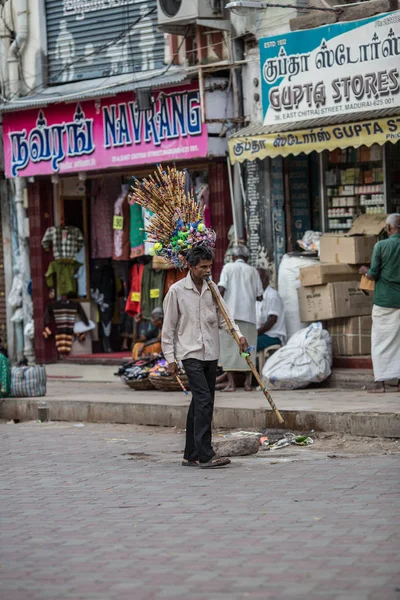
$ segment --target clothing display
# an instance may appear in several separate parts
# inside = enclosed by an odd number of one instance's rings
[[[114,271],[110,259],[98,259],[93,262],[93,266],[91,276],[91,297],[98,306],[100,314],[100,320],[102,327],[104,338],[109,338],[111,334],[112,319],[114,314],[116,290]]]
[[[120,317],[120,335],[124,338],[132,336],[133,326],[133,321],[131,316],[126,311],[126,304],[130,288],[130,270],[131,272],[130,262],[128,261],[113,261],[113,266],[115,278],[121,282],[122,295],[119,297],[120,303],[119,309]]]
[[[76,297],[77,293],[77,282],[76,275],[82,264],[74,259],[59,259],[51,262],[45,275],[46,284],[50,288],[55,288],[57,297],[66,296]]]
[[[88,319],[80,303],[61,300],[49,303],[44,314],[44,323],[47,328],[53,321],[55,325],[55,335],[56,347],[59,353],[65,355],[70,353],[72,345],[74,332],[74,324],[77,315],[86,325],[90,325]]]
[[[75,276],[77,283],[77,295],[82,298],[87,296],[87,287],[86,264],[86,255],[85,246],[83,246],[79,252],[75,256],[75,260],[81,264],[81,266],[78,270]]]
[[[142,208],[142,212],[144,220],[144,227],[146,230],[149,226],[149,221],[153,214],[151,211],[144,208]],[[151,242],[147,241],[145,233],[144,240],[144,253],[145,255],[149,255],[152,248],[154,244]]]
[[[111,258],[113,254],[113,225],[114,203],[121,191],[121,178],[116,176],[114,177],[105,177],[95,181],[92,188],[91,205],[91,259],[102,259]]]
[[[187,270],[183,270],[181,271],[177,269],[169,269],[166,274],[165,284],[164,289],[164,296],[166,295],[172,285],[177,282],[183,279],[187,276]]]
[[[143,230],[144,228],[144,223],[143,210],[141,206],[135,203],[130,205],[130,257],[133,258],[144,255],[145,251],[144,242],[145,234]]]
[[[126,304],[125,308],[125,312],[133,318],[136,314],[141,314],[141,300],[142,280],[144,269],[144,264],[134,264],[131,269],[131,285]]]
[[[162,306],[166,274],[166,270],[156,270],[152,268],[152,263],[145,264],[142,280],[141,303],[141,311],[143,318],[150,319],[154,308]]]
[[[113,228],[113,260],[129,260],[130,256],[130,206],[128,200],[129,185],[123,185],[119,195],[114,205]]]
[[[68,258],[72,259],[84,245],[84,241],[83,234],[78,227],[63,226],[53,227],[55,226],[47,228],[42,240],[42,247],[47,251],[49,251],[52,245],[54,258],[55,260]]]

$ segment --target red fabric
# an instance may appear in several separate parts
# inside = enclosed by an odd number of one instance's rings
[[[171,269],[167,271],[164,289],[164,296],[166,295],[172,285],[186,277],[187,273],[187,270],[180,271],[176,269]]]
[[[212,274],[214,281],[218,281],[224,262],[224,258],[228,245],[228,232],[231,225],[233,223],[229,189],[227,166],[226,162],[214,162],[210,164],[209,173],[210,199],[210,214],[212,227],[215,231],[217,236]]]
[[[139,294],[141,298],[142,278],[144,269],[144,265],[140,264],[133,264],[131,271],[131,288],[127,300],[126,304],[125,311],[129,316],[133,317],[137,314],[141,314],[141,300],[132,299],[134,294]]]

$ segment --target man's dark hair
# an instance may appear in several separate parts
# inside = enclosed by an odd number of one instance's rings
[[[214,254],[213,250],[209,247],[204,245],[199,245],[194,248],[187,253],[187,262],[189,266],[195,267],[203,260],[214,260]]]

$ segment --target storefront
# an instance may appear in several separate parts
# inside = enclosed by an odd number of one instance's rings
[[[202,122],[199,92],[194,83],[153,92],[153,104],[150,110],[140,110],[132,93],[121,94],[115,97],[62,104],[5,114],[3,122],[6,170],[6,177],[24,177],[27,182],[27,201],[29,212],[32,278],[35,324],[35,347],[37,360],[45,362],[58,358],[53,335],[47,339],[42,334],[46,326],[46,309],[60,298],[74,308],[79,304],[96,326],[82,341],[72,341],[71,355],[124,350],[130,348],[134,314],[139,310],[148,321],[152,309],[162,304],[165,292],[178,275],[174,272],[154,267],[143,230],[147,216],[138,205],[129,205],[128,198],[133,176],[139,179],[152,173],[158,163],[175,165],[187,171],[187,181],[205,207],[205,218],[218,233],[215,267],[216,277],[222,266],[231,218],[231,208],[225,157],[214,156],[210,161],[210,143],[206,125]],[[128,299],[131,303],[129,315],[125,312]]]
[[[229,139],[229,151],[232,164],[245,162],[246,168],[255,161],[259,170],[267,173],[265,186],[269,200],[274,243],[274,257],[276,267],[284,252],[292,250],[307,229],[345,233],[359,214],[379,214],[400,211],[400,177],[398,168],[400,156],[400,74],[398,66],[400,26],[400,11],[358,21],[339,23],[310,30],[293,32],[260,40],[263,116],[263,124],[250,126]]]

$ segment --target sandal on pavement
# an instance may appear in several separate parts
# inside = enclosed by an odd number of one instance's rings
[[[199,465],[198,461],[193,461],[183,460],[182,462],[182,466],[193,467],[198,467]]]
[[[231,460],[228,458],[217,458],[213,457],[213,458],[208,461],[209,462],[201,463],[200,462],[199,467],[203,469],[212,468],[217,468],[226,466],[230,464]]]

